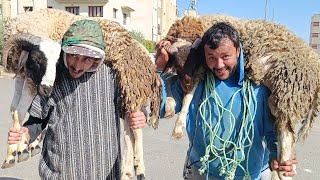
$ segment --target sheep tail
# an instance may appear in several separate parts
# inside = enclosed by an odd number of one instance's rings
[[[302,141],[302,142],[306,139],[309,134],[315,120],[318,117],[320,105],[320,101],[319,97],[320,95],[319,88],[316,88],[318,89],[314,92],[318,92],[316,94],[309,112],[307,116],[302,122],[302,126],[299,130],[298,134],[298,138],[297,141]]]

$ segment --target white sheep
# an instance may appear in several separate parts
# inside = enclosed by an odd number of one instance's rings
[[[275,117],[275,126],[278,136],[279,147],[278,154],[278,158],[279,162],[287,161],[291,158],[293,151],[296,138],[295,128],[298,123],[302,123],[298,136],[303,139],[306,138],[319,111],[320,107],[319,91],[320,63],[320,57],[301,39],[281,25],[263,20],[247,20],[239,19],[223,15],[207,15],[209,16],[189,17],[185,17],[173,24],[167,35],[167,39],[180,38],[188,40],[192,42],[201,36],[205,30],[209,28],[217,22],[229,22],[238,30],[243,46],[245,61],[246,76],[258,84],[261,83],[268,87],[271,91],[269,99],[269,105],[271,112]],[[272,179],[284,179],[289,180],[293,178],[284,176],[282,171],[278,172],[272,171]],[[190,72],[190,62],[189,67],[185,66],[184,73],[193,77],[194,73]],[[193,63],[197,64],[197,59],[193,59]],[[200,23],[204,31],[201,33]],[[189,106],[187,103],[182,106]],[[183,77],[182,78],[182,87],[183,85]]]
[[[148,52],[142,45],[132,38],[126,29],[115,22],[103,19],[98,19],[74,15],[65,11],[50,9],[43,9],[43,10],[25,13],[13,19],[8,23],[6,36],[23,32],[45,37],[55,40],[62,40],[63,35],[74,21],[82,19],[91,19],[95,20],[100,24],[104,37],[106,43],[106,47],[105,51],[106,55],[105,63],[111,64],[112,68],[115,72],[121,95],[119,99],[119,107],[121,114],[124,119],[125,141],[125,151],[122,165],[122,179],[129,179],[133,177],[133,168],[135,165],[138,179],[144,179],[145,175],[145,169],[143,160],[142,129],[131,130],[128,120],[125,116],[125,112],[132,112],[140,110],[143,106],[150,105],[152,115],[148,122],[157,129],[160,109],[161,95],[161,82],[160,78],[155,71],[155,65],[153,65]],[[43,29],[40,32],[34,29]]]
[[[61,44],[46,38],[42,38],[28,34],[23,33],[13,35],[6,39],[3,49],[3,64],[5,68],[16,70],[14,97],[12,101],[10,109],[13,120],[13,125],[16,129],[20,129],[22,121],[24,120],[26,113],[38,91],[42,96],[49,96],[51,93],[55,78],[56,68],[56,64],[59,58]],[[24,134],[23,133],[22,139],[18,144],[8,145],[7,154],[6,158],[1,168],[7,168],[12,167],[15,163],[15,155],[18,154],[18,162],[26,161],[29,158],[28,143]],[[14,53],[12,58],[15,59],[18,64],[14,67],[10,67],[11,62],[7,68],[7,58],[10,50],[20,53]]]

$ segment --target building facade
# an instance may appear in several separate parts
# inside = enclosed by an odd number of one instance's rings
[[[137,0],[137,5],[136,10],[132,14],[132,21],[134,25],[132,26],[135,30],[144,34],[146,39],[154,41],[158,41],[165,37],[170,27],[175,21],[177,18],[177,11],[176,0]]]
[[[310,45],[319,55],[320,53],[320,14],[316,14],[312,17],[311,21],[310,34]]]
[[[134,30],[143,34],[145,39],[154,41],[158,41],[165,36],[172,23],[177,19],[177,13],[176,0],[1,0],[0,11],[3,18],[10,17],[14,17],[24,12],[37,10],[43,8],[51,8],[65,10],[76,15],[79,15],[93,17],[98,17],[115,21],[122,25],[130,31]]]
[[[0,14],[2,19],[5,18],[7,18],[11,16],[11,12],[10,8],[11,4],[10,6],[11,1],[9,0],[1,0],[0,3]]]

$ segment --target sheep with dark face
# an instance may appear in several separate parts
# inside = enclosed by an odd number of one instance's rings
[[[5,68],[17,71],[16,72],[14,97],[11,104],[10,110],[12,114],[13,122],[14,127],[19,130],[33,99],[36,95],[38,89],[39,95],[48,96],[51,94],[56,74],[56,64],[59,58],[60,50],[60,43],[45,38],[41,38],[30,34],[20,33],[22,34],[16,34],[5,40],[5,44],[3,48],[3,64]],[[1,168],[7,168],[12,167],[15,163],[15,155],[18,154],[18,162],[26,161],[29,158],[28,143],[24,134],[23,133],[22,139],[18,144],[8,145],[7,156]],[[11,62],[7,65],[7,59]]]
[[[165,117],[168,118],[172,117],[175,113],[175,101],[172,96],[171,89],[171,83],[177,79],[179,79],[183,90],[185,94],[183,101],[183,105],[179,115],[175,123],[175,126],[172,133],[172,136],[179,140],[183,135],[183,130],[186,125],[186,119],[189,105],[192,99],[195,88],[202,78],[204,71],[204,67],[200,64],[203,64],[193,56],[197,56],[195,52],[200,42],[204,29],[201,21],[195,18],[189,17],[191,18],[184,18],[175,22],[168,31],[167,35],[164,40],[170,41],[171,45],[168,45],[164,47],[169,54],[169,60],[164,70],[165,74],[169,69],[173,69],[173,71],[177,76],[170,77],[166,80],[168,85],[166,89],[167,93],[165,108]]]
[[[20,15],[16,18],[10,20],[6,29],[8,35],[26,32],[39,36],[59,41],[72,23],[78,20],[89,19],[97,21],[101,28],[106,44],[105,55],[106,53],[105,63],[111,66],[115,73],[120,94],[118,101],[119,105],[119,111],[122,117],[126,117],[124,113],[138,111],[145,105],[149,105],[152,112],[151,118],[147,122],[157,129],[159,119],[161,98],[161,80],[155,71],[155,66],[152,61],[146,48],[131,37],[129,32],[122,26],[115,22],[104,19],[79,16],[61,10],[51,9],[43,9],[39,11],[28,12]],[[144,179],[145,174],[145,170],[143,158],[142,129],[131,130],[128,119],[124,119],[125,135],[125,149],[122,166],[122,179],[131,179],[134,175],[133,171],[134,167],[138,179]]]
[[[183,90],[185,94],[183,100],[183,105],[175,123],[175,126],[173,130],[172,135],[174,138],[179,139],[183,136],[183,130],[186,125],[186,119],[188,111],[189,105],[193,97],[193,93],[195,92],[195,88],[203,77],[204,68],[199,61],[195,61],[197,58],[196,50],[200,42],[200,39],[195,40],[192,45],[192,43],[186,40],[179,38],[170,38],[170,40],[168,39],[172,44],[168,44],[163,47],[169,54],[169,59],[164,71],[166,75],[170,68],[174,75],[167,78],[166,79],[167,88],[166,89],[167,94],[165,108],[165,113],[164,117],[169,118],[173,117],[175,113],[175,106],[176,104],[171,91],[171,85],[175,80],[179,79]]]

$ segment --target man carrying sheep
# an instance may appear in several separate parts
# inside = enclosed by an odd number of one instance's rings
[[[271,173],[270,169],[278,169],[285,172],[285,176],[295,176],[295,165],[297,161],[295,157],[293,159],[280,164],[276,161],[277,157],[277,138],[273,127],[274,123],[268,105],[268,98],[270,93],[267,87],[255,84],[244,76],[244,59],[240,39],[238,33],[233,26],[228,23],[221,22],[216,24],[206,31],[197,50],[199,61],[205,62],[206,70],[204,78],[199,84],[196,90],[189,108],[187,120],[187,132],[189,139],[189,146],[184,171],[184,178],[197,180],[206,179],[271,179]],[[164,47],[170,41],[162,41],[157,45],[157,49],[160,54],[156,62],[157,70],[162,71],[165,67],[169,57]],[[180,112],[183,96],[183,91],[178,80],[172,86],[172,93],[176,101],[176,112]]]
[[[101,29],[99,25],[96,21],[88,20],[81,20],[73,23],[70,28],[63,37],[61,57],[57,66],[57,73],[55,85],[51,96],[47,98],[39,96],[36,96],[29,110],[30,116],[24,127],[19,131],[12,127],[9,132],[8,137],[8,144],[16,144],[21,138],[22,133],[26,134],[30,142],[34,141],[37,136],[46,126],[47,132],[43,144],[42,156],[40,161],[39,174],[42,179],[120,179],[120,144],[119,113],[117,110],[117,105],[118,91],[116,86],[114,73],[109,66],[104,64],[105,54],[104,50],[106,45],[104,41]],[[132,128],[141,128],[145,126],[146,118],[143,112],[139,111],[133,113],[129,113],[129,118],[131,122]]]

